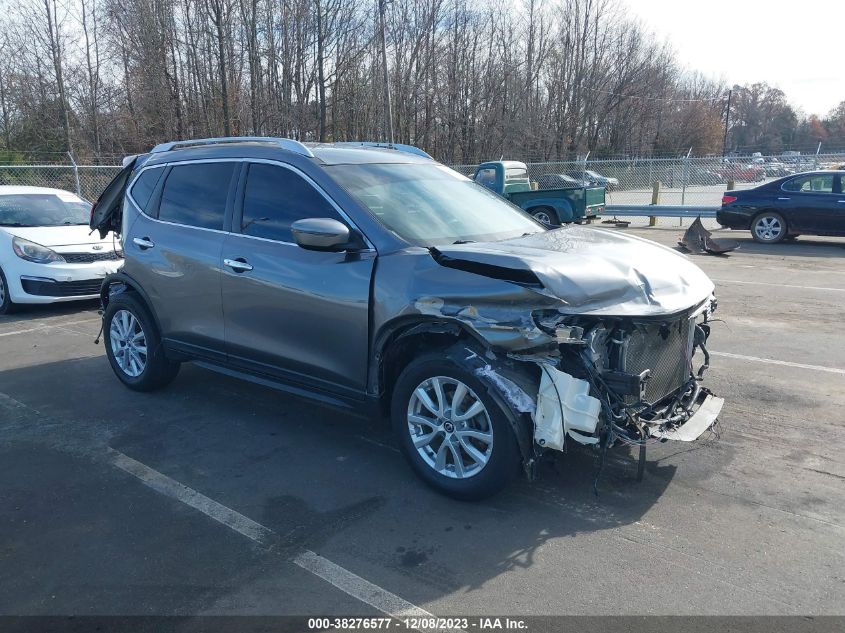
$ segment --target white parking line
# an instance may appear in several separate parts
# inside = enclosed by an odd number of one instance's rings
[[[275,532],[230,508],[118,451],[109,448],[112,463],[125,472],[135,477],[154,490],[183,503],[195,509],[264,547],[271,548],[278,538]],[[435,618],[431,613],[374,584],[312,551],[306,550],[289,560],[293,563],[360,601],[395,619],[412,617]]]
[[[716,283],[731,283],[738,284],[757,285],[773,287],[814,290],[823,291],[845,292],[845,288],[838,288],[822,287],[799,285],[794,285],[774,283],[753,281],[749,281],[731,280],[711,278],[712,281]]]
[[[832,367],[805,364],[779,360],[756,357],[725,352],[714,351],[710,351],[710,355],[732,358],[754,362],[756,362],[779,365],[790,367],[820,371],[845,375],[845,369],[841,369]]]
[[[117,451],[112,451],[112,463],[122,470],[132,475],[154,490],[192,507],[246,537],[260,544],[268,547],[272,545],[275,535],[270,529],[184,485],[149,467]]]
[[[317,576],[349,595],[396,619],[412,617],[421,617],[428,618],[433,617],[431,613],[372,583],[310,550],[306,550],[292,559],[295,564]]]
[[[97,318],[95,319],[90,319],[56,323],[46,323],[40,326],[31,328],[16,330],[8,332],[0,332],[0,337],[29,333],[39,331],[46,329],[61,328],[65,326],[76,325],[87,323],[96,323],[101,320]]]

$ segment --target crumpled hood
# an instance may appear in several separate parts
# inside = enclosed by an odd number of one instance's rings
[[[570,225],[558,229],[500,242],[472,243],[434,248],[435,257],[441,264],[480,274],[530,285],[533,278],[539,282],[538,291],[562,300],[561,311],[565,313],[628,316],[649,316],[675,313],[701,304],[714,292],[714,285],[704,272],[685,256],[654,242],[618,232]]]
[[[50,248],[66,246],[101,244],[111,250],[113,241],[111,234],[101,240],[98,234],[93,234],[87,225],[64,225],[62,226],[36,227],[18,227],[4,226],[0,229],[8,234],[22,238]]]

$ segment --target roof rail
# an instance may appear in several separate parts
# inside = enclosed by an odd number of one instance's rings
[[[365,141],[348,141],[344,142],[338,142],[334,144],[338,146],[384,148],[412,154],[433,160],[433,157],[421,149],[411,145],[396,143]]]
[[[310,149],[300,142],[292,139],[272,137],[260,137],[244,136],[242,137],[225,137],[198,139],[169,142],[156,145],[151,151],[152,154],[165,152],[184,147],[208,145],[227,143],[244,142],[262,142],[275,144],[286,150],[297,153],[310,158],[315,157]]]

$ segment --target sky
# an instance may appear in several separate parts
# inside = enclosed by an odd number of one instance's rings
[[[629,15],[638,19],[661,39],[669,39],[682,66],[725,81],[732,85],[764,81],[783,90],[789,103],[806,114],[825,115],[845,98],[845,0],[627,0]]]

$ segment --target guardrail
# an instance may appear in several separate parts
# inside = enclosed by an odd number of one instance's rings
[[[676,205],[606,205],[603,215],[631,216],[640,217],[667,217],[694,218],[698,217],[707,218],[715,218],[718,208],[710,206]]]

